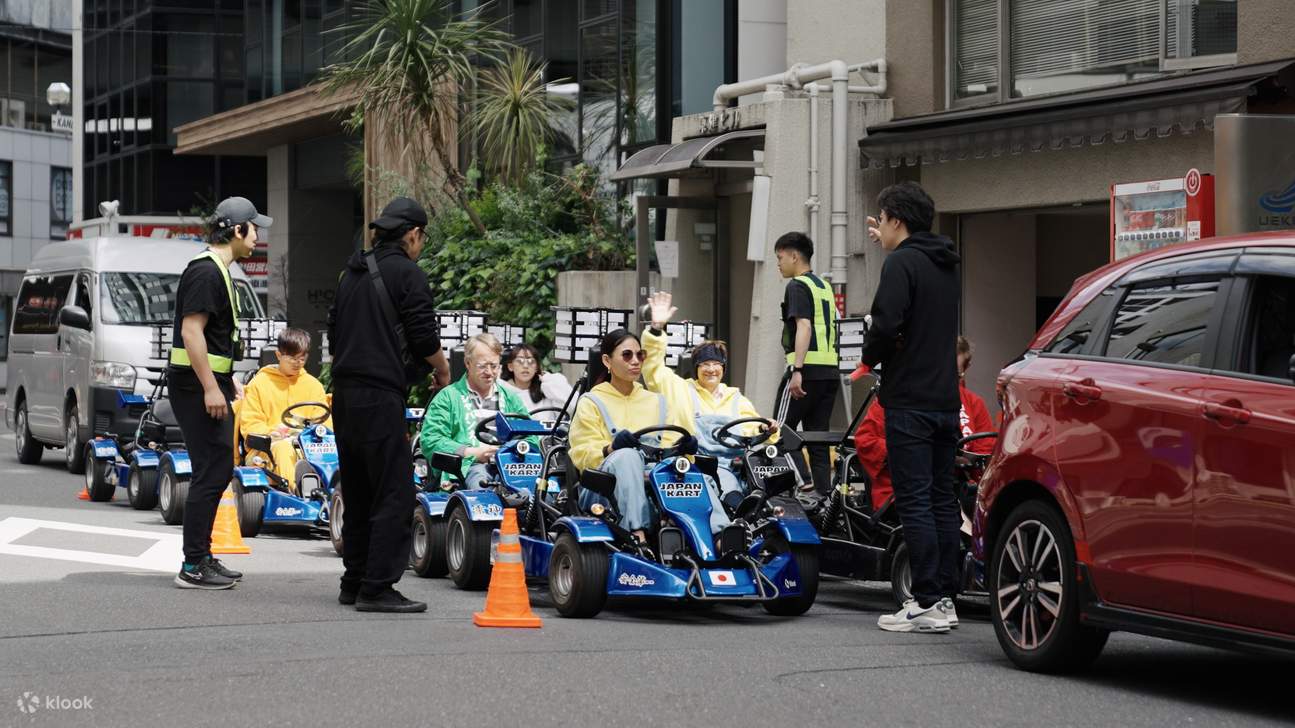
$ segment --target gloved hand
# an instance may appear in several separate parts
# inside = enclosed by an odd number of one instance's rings
[[[698,441],[693,435],[687,435],[680,439],[677,446],[681,454],[688,455],[696,455],[698,451]]]
[[[631,432],[627,430],[619,430],[614,436],[611,447],[612,451],[628,448],[637,448],[639,444],[639,439]]]

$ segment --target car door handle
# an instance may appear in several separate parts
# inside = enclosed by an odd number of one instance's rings
[[[1226,403],[1212,402],[1205,402],[1203,409],[1204,416],[1209,419],[1237,424],[1249,424],[1253,413],[1244,407],[1240,402],[1231,401]]]
[[[1068,381],[1063,383],[1062,387],[1062,391],[1068,398],[1094,401],[1101,399],[1103,392],[1101,388],[1090,378],[1079,381]]]

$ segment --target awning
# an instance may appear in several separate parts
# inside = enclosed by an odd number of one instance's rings
[[[859,144],[865,164],[875,167],[923,164],[1063,148],[1168,136],[1175,132],[1189,134],[1199,128],[1212,129],[1215,115],[1245,110],[1247,100],[1269,81],[1288,88],[1295,87],[1295,60],[1287,60],[1180,74],[1170,77],[1092,90],[1017,101],[971,109],[959,109],[907,118],[872,126]]]
[[[174,154],[265,156],[270,147],[343,133],[342,118],[354,105],[354,96],[349,94],[324,96],[312,85],[194,121],[176,128],[177,140]]]
[[[667,144],[652,146],[634,154],[609,178],[613,181],[647,178],[678,177],[704,173],[706,169],[723,168],[755,168],[759,163],[753,160],[730,160],[715,158],[723,155],[719,151],[728,142],[738,139],[763,139],[766,130],[761,128],[734,131],[715,136],[694,138],[675,144]]]

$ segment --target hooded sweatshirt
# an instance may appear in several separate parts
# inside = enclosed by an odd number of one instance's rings
[[[634,431],[667,423],[688,428],[687,417],[667,406],[666,422],[660,420],[662,395],[650,392],[637,381],[628,397],[622,394],[608,381],[594,387],[579,400],[571,423],[569,439],[569,458],[579,471],[598,467],[605,458],[602,450],[613,441],[612,429]],[[613,423],[605,422],[599,409],[588,395],[595,395],[606,407]],[[675,436],[667,434],[662,441],[666,444],[673,442]]]
[[[885,259],[871,312],[872,320],[865,342],[862,359],[869,366],[882,365],[879,399],[884,408],[958,412],[960,407],[956,354],[960,289],[958,266],[961,260],[949,238],[928,232],[912,234]]]
[[[656,335],[649,329],[642,335],[642,346],[646,354],[641,374],[648,390],[663,394],[666,398],[670,411],[681,413],[682,426],[697,435],[695,417],[699,415],[722,415],[734,419],[760,416],[753,403],[736,388],[721,383],[713,394],[694,378],[683,379],[665,364],[667,340],[665,335]],[[755,431],[754,426],[746,428],[750,435]]]
[[[339,282],[334,302],[328,316],[329,345],[333,360],[331,372],[335,388],[360,387],[386,389],[405,397],[409,384],[396,331],[384,310],[362,254],[357,251],[348,261]],[[375,252],[380,274],[403,327],[409,352],[416,365],[440,350],[434,301],[424,272],[397,245],[380,245]]]

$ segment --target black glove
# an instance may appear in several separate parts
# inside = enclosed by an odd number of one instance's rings
[[[611,448],[613,451],[621,449],[632,448],[637,448],[639,444],[639,439],[631,432],[627,430],[621,430],[616,432],[612,441]]]
[[[698,451],[698,441],[693,435],[686,435],[680,439],[677,446],[680,453],[686,455],[696,455]]]

